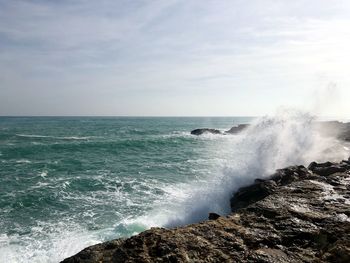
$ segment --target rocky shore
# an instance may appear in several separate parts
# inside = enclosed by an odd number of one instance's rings
[[[210,214],[211,220],[172,229],[158,228],[152,228],[128,239],[118,239],[88,247],[72,257],[65,259],[63,263],[112,262],[345,262],[350,262],[350,159],[339,163],[311,163],[307,168],[303,166],[294,166],[279,170],[267,180],[258,180],[252,185],[242,188],[234,194],[231,200],[232,215],[226,216],[220,216],[214,213]]]
[[[338,138],[345,141],[350,141],[350,123],[345,123],[337,121],[321,121],[323,122],[318,121],[313,123],[313,127],[323,136],[332,137]],[[250,126],[247,124],[239,124],[241,125],[234,126],[226,131],[222,131],[217,129],[209,128],[198,128],[191,131],[192,135],[215,134],[230,135],[239,133],[243,131]]]
[[[191,131],[191,134],[194,135],[211,134],[235,134],[239,133],[245,129],[250,125],[247,124],[239,124],[241,125],[234,126],[229,129],[230,130],[225,131],[221,131],[217,129],[207,128],[199,128]]]

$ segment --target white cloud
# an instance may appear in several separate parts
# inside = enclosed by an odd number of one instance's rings
[[[350,4],[346,1],[281,1],[80,1],[76,2],[18,1],[0,1],[0,36],[3,40],[0,44],[0,77],[2,84],[0,92],[0,114],[89,114],[204,115],[258,115],[270,112],[282,104],[312,108],[310,100],[314,91],[327,86],[330,82],[335,82],[341,95],[340,100],[350,96],[348,75],[350,48],[349,20]],[[350,109],[342,102],[338,102],[342,106],[321,114],[350,115]],[[50,103],[37,104],[36,99],[38,92],[41,100],[54,100],[55,107],[50,107]],[[161,112],[153,107],[155,103],[161,106]],[[20,101],[22,105],[21,111],[15,105]]]

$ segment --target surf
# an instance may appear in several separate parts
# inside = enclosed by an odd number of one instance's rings
[[[206,220],[210,212],[226,215],[230,213],[230,206],[229,202],[231,195],[241,187],[251,184],[257,178],[265,178],[274,173],[276,169],[294,165],[307,165],[312,161],[323,161],[332,160],[337,161],[347,158],[350,152],[344,143],[334,138],[322,137],[314,127],[315,116],[305,112],[294,110],[281,110],[273,116],[267,116],[255,119],[248,128],[238,135],[205,135],[205,139],[215,138],[217,143],[215,148],[211,149],[211,158],[216,159],[216,167],[212,167],[212,171],[207,177],[192,181],[186,184],[179,184],[171,189],[165,189],[168,195],[166,201],[162,202],[152,212],[134,220],[129,224],[144,224],[145,229],[154,226],[174,227]]]
[[[335,160],[347,158],[349,154],[349,146],[333,138],[323,137],[318,133],[313,124],[315,117],[307,113],[293,110],[282,110],[273,115],[243,121],[251,123],[248,128],[236,135],[206,135],[198,137],[190,134],[191,129],[203,126],[201,118],[166,119],[149,121],[128,119],[129,127],[125,128],[116,120],[103,120],[98,130],[85,124],[76,124],[75,130],[92,138],[91,141],[85,140],[77,142],[70,140],[46,148],[27,145],[25,139],[13,140],[14,145],[2,149],[1,160],[12,173],[6,180],[6,191],[15,193],[10,199],[4,194],[2,204],[6,206],[4,217],[13,228],[0,234],[0,261],[25,262],[29,259],[33,262],[56,262],[78,252],[86,246],[112,239],[134,235],[152,227],[173,227],[206,220],[210,212],[226,215],[230,213],[230,197],[239,187],[251,184],[257,178],[265,178],[273,173],[276,169],[295,164],[307,164],[312,161]],[[218,119],[204,123],[220,129],[229,129],[235,119]],[[34,208],[39,211],[50,208],[50,214],[37,214],[35,220],[20,220],[29,210],[33,217]],[[52,137],[71,137],[71,125],[62,126],[62,131]],[[29,192],[10,187],[9,182],[16,187],[18,183],[11,178],[25,181]],[[33,128],[25,132],[16,134],[41,136],[36,131],[36,122],[33,118],[32,123]],[[31,197],[31,206],[20,207],[19,203]],[[110,129],[106,132],[106,127],[121,126],[120,131]],[[143,130],[142,134],[134,134],[133,129]],[[14,166],[10,163],[10,159],[20,161]],[[54,197],[48,200],[43,194]],[[22,160],[31,160],[31,164]]]

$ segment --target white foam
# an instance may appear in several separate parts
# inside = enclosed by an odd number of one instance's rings
[[[216,139],[216,148],[211,149],[211,158],[216,159],[212,170],[206,178],[200,178],[188,184],[181,184],[174,186],[172,191],[168,191],[168,196],[163,202],[159,202],[157,207],[143,218],[139,218],[140,222],[147,221],[149,226],[174,226],[206,220],[209,212],[214,212],[225,214],[230,212],[229,200],[235,190],[243,186],[250,184],[257,178],[263,178],[270,175],[277,169],[292,165],[307,164],[312,161],[340,160],[348,156],[348,152],[335,140],[330,138],[326,139],[319,136],[313,129],[313,117],[305,113],[289,110],[280,112],[275,116],[256,119],[248,128],[239,135],[231,136],[219,136],[211,135],[200,137],[202,139]]]
[[[31,161],[26,159],[19,159],[21,160],[16,160],[16,163],[31,163]]]
[[[48,171],[44,170],[46,171],[42,171],[40,174],[40,176],[44,178],[48,175]]]
[[[337,214],[337,219],[342,222],[350,222],[350,219],[346,214],[342,213],[341,214]]]
[[[87,140],[93,137],[88,136],[82,137],[74,136],[71,136],[67,137],[53,137],[57,139],[72,140]]]
[[[320,199],[325,200],[343,200],[345,204],[350,204],[350,202],[347,198],[342,195],[338,194],[337,191],[335,191],[333,186],[329,184],[322,182],[311,180],[309,181],[312,182],[312,183],[322,187],[323,189],[322,193],[322,197],[320,197]]]
[[[39,223],[38,226],[31,228],[32,235],[30,236],[21,237],[17,235],[9,236],[5,234],[0,236],[0,262],[22,263],[26,262],[41,263],[56,263],[78,252],[84,248],[102,241],[97,232],[89,232],[76,225],[70,225],[66,223],[51,224],[45,223]]]
[[[49,138],[52,136],[39,135],[25,134],[16,134],[16,136],[21,137],[36,138]]]
[[[15,135],[19,137],[34,138],[48,138],[52,139],[69,140],[86,140],[91,138],[93,137],[87,136],[81,136],[83,137],[75,136],[67,136],[63,137],[55,136],[42,135],[28,134],[17,134]]]
[[[189,163],[204,164],[199,176],[189,181],[176,184],[163,184],[158,181],[147,181],[147,187],[143,190],[151,200],[137,200],[139,206],[145,209],[152,206],[151,210],[140,216],[136,213],[116,223],[110,228],[95,232],[69,222],[59,224],[41,225],[32,230],[34,234],[29,237],[0,236],[0,262],[57,262],[74,254],[86,246],[102,241],[101,235],[105,238],[115,238],[122,235],[136,234],[141,231],[154,226],[175,226],[195,222],[206,219],[210,211],[225,214],[230,212],[229,200],[233,192],[242,186],[252,183],[255,178],[268,176],[277,169],[290,165],[301,164],[307,164],[313,160],[324,161],[330,158],[339,160],[347,158],[349,153],[340,143],[330,138],[326,139],[321,137],[314,132],[312,125],[313,118],[307,114],[291,111],[283,111],[272,117],[265,117],[255,120],[251,126],[238,135],[226,136],[210,135],[190,137],[194,140],[211,141],[202,152],[210,154],[207,160],[188,160]],[[98,205],[105,205],[111,202],[122,202],[126,205],[136,205],[134,199],[129,196],[127,192],[120,192],[119,186],[109,188],[82,196],[68,192],[69,186],[69,181],[62,181],[60,187],[63,199],[81,200]],[[128,181],[119,183],[125,185],[137,190],[143,182]],[[162,189],[164,193],[161,198],[150,190],[157,187]],[[190,136],[188,133],[184,134],[179,133],[173,136]],[[87,216],[94,216],[94,214],[87,211]],[[39,135],[17,135],[21,136],[41,136]],[[79,137],[63,137],[74,139]],[[42,174],[43,179],[47,176]]]

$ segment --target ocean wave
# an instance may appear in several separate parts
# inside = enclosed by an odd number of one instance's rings
[[[81,136],[83,137],[75,136],[65,136],[61,137],[57,136],[39,135],[31,134],[14,134],[19,137],[30,138],[47,138],[51,139],[66,140],[87,140],[93,138],[95,137],[89,136]]]
[[[349,157],[349,150],[343,147],[342,143],[333,138],[324,138],[317,133],[313,126],[314,117],[306,113],[295,111],[284,111],[272,117],[267,116],[257,119],[243,132],[238,136],[221,136],[212,149],[211,158],[215,159],[216,167],[204,178],[200,178],[186,184],[179,184],[171,189],[164,200],[154,205],[154,209],[148,214],[134,219],[133,224],[148,222],[146,227],[159,226],[165,226],[170,227],[192,223],[207,219],[208,213],[213,212],[224,214],[230,213],[229,199],[235,191],[241,187],[251,184],[257,178],[264,178],[270,175],[277,169],[292,165],[300,164],[307,165],[312,161],[341,160]]]
[[[25,159],[22,159],[14,161],[17,163],[23,163],[28,164],[32,163],[32,161]]]
[[[58,220],[44,223],[35,221],[35,225],[29,229],[22,229],[17,233],[26,233],[21,236],[14,234],[1,234],[0,239],[0,262],[57,262],[77,252],[87,246],[104,240],[133,235],[154,226],[175,226],[205,220],[210,212],[216,212],[220,214],[230,213],[229,199],[235,190],[254,181],[258,177],[262,178],[271,174],[275,169],[294,164],[306,164],[312,160],[340,159],[349,154],[347,146],[333,140],[319,137],[313,130],[311,122],[313,117],[307,114],[289,112],[270,117],[265,117],[255,120],[250,127],[239,135],[229,136],[215,135],[193,136],[188,132],[170,132],[166,134],[139,134],[134,136],[101,138],[97,137],[60,137],[24,134],[16,135],[21,137],[54,139],[61,140],[80,140],[74,143],[59,141],[50,150],[72,154],[76,152],[85,157],[92,152],[91,162],[95,161],[96,155],[103,153],[104,158],[109,152],[113,158],[121,162],[124,155],[131,158],[127,160],[126,172],[121,177],[118,169],[123,170],[124,166],[109,166],[103,162],[104,168],[92,174],[86,170],[77,170],[61,177],[54,177],[58,166],[37,168],[35,175],[37,180],[31,189],[39,196],[42,189],[54,188],[55,204],[64,205],[79,204],[70,211],[49,208],[52,217]],[[180,151],[187,151],[186,159],[176,159]],[[134,169],[135,175],[131,171],[131,160],[139,166],[139,171]],[[60,172],[69,170],[71,166],[60,166]],[[38,147],[30,146],[33,152],[38,152]],[[108,221],[107,226],[98,224],[102,221]],[[33,202],[36,207],[40,207],[41,202]]]

